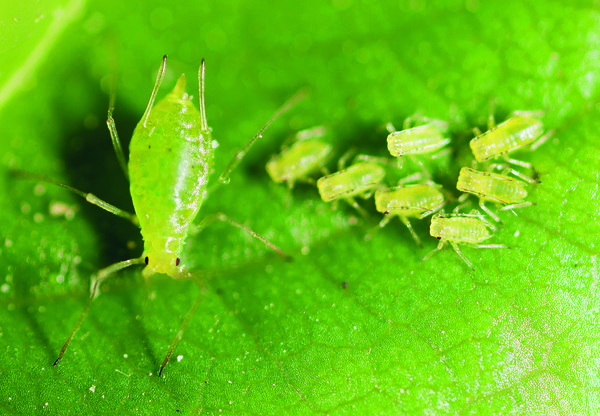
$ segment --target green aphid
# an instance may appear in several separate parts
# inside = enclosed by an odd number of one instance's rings
[[[458,246],[462,244],[467,245],[473,248],[509,248],[509,247],[497,244],[479,244],[493,236],[493,233],[496,229],[492,224],[485,220],[478,211],[474,210],[468,214],[457,213],[447,214],[441,212],[435,215],[432,219],[430,227],[430,235],[440,240],[438,247],[424,257],[421,261],[425,261],[444,247],[449,243],[462,260],[473,270],[475,270],[472,264],[462,253]]]
[[[457,189],[463,192],[475,195],[479,197],[479,204],[482,209],[496,221],[500,221],[499,217],[484,205],[487,200],[504,206],[500,210],[502,211],[534,205],[534,203],[528,201],[524,201],[527,195],[526,184],[520,180],[504,175],[487,172],[483,172],[465,167],[463,167],[460,172],[457,185]]]
[[[422,243],[414,230],[408,218],[413,218],[422,219],[434,213],[442,208],[446,204],[446,199],[441,191],[441,185],[433,184],[415,184],[377,190],[374,197],[377,211],[386,214],[375,230],[379,229],[387,225],[394,216],[398,216],[402,223],[406,225],[417,244],[422,247]],[[367,238],[372,234],[370,233]]]
[[[266,170],[273,181],[277,183],[286,182],[291,190],[296,182],[300,181],[313,183],[310,176],[323,167],[326,161],[330,156],[333,148],[330,144],[321,140],[325,133],[326,129],[322,125],[314,128],[301,131],[296,134],[295,141],[291,147],[283,149],[281,153],[272,157],[268,162],[266,166]]]
[[[482,134],[476,127],[474,130],[476,137],[469,142],[475,159],[479,162],[483,162],[494,159],[501,158],[507,163],[531,169],[531,164],[518,160],[509,158],[508,154],[514,151],[531,144],[530,150],[535,150],[545,142],[553,135],[554,131],[549,131],[544,134],[544,130],[542,122],[536,117],[533,112],[514,112],[515,115],[499,125],[495,125],[493,115],[490,115],[488,122],[488,131]],[[508,170],[515,175],[531,183],[535,183],[535,180],[511,168],[504,166],[506,170]]]
[[[100,284],[116,272],[130,266],[146,263],[142,276],[147,278],[156,273],[163,273],[177,279],[190,277],[181,260],[181,255],[187,238],[191,231],[197,232],[212,222],[221,221],[238,228],[257,238],[283,257],[287,257],[280,249],[252,230],[220,213],[205,218],[198,226],[193,223],[209,191],[209,178],[217,145],[212,136],[206,120],[204,98],[204,81],[205,65],[203,60],[198,73],[200,87],[199,110],[192,104],[191,97],[185,93],[185,75],[180,77],[174,89],[154,106],[154,102],[166,70],[166,56],[164,56],[149,102],[141,120],[136,127],[130,145],[129,163],[125,164],[125,159],[112,115],[113,111],[112,96],[107,122],[115,150],[119,161],[130,181],[130,190],[136,216],[113,206],[91,194],[34,174],[22,173],[27,176],[50,182],[74,192],[83,197],[89,202],[139,225],[144,241],[144,252],[140,257],[116,263],[99,271],[91,279],[90,297],[75,326],[64,344],[54,365],[61,360],[72,338],[84,319],[94,298],[98,296]],[[211,193],[220,185],[229,181],[229,175],[268,126],[304,96],[301,92],[281,107],[275,114],[243,148],[235,154],[216,184],[210,188]],[[160,376],[190,318],[186,318],[170,348],[159,372]]]
[[[365,199],[369,198],[377,187],[379,187],[386,174],[385,169],[377,163],[369,162],[362,162],[351,166],[348,168],[320,178],[317,182],[317,186],[322,200],[326,202],[336,201],[341,199],[346,201],[362,215],[368,217],[367,213],[358,204],[354,198],[355,196],[359,196]]]

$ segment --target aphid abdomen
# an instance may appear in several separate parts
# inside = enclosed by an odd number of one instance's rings
[[[390,215],[399,215],[407,217],[416,217],[425,212],[434,209],[444,202],[444,196],[439,190],[439,186],[435,185],[408,185],[375,192],[376,209],[380,212],[389,212]]]
[[[522,182],[509,176],[497,174],[489,172],[483,172],[464,167],[460,171],[457,187],[458,190],[476,195],[485,200],[507,204],[521,203],[528,194]]]
[[[388,149],[391,154],[396,157],[407,154],[426,153],[433,152],[449,143],[449,139],[444,139],[438,127],[433,123],[424,125],[405,130],[394,132],[388,135],[387,139]]]
[[[282,152],[279,156],[275,156],[267,163],[266,168],[273,181],[277,183],[287,181],[292,183],[300,179],[303,179],[319,168],[321,164],[328,156],[332,150],[332,146],[326,143],[316,140],[304,140],[294,144],[291,148],[286,151]]]
[[[454,217],[433,217],[430,228],[430,235],[439,239],[460,243],[473,244],[477,244],[493,236],[483,222],[477,218],[458,216]]]
[[[470,146],[475,157],[478,162],[482,162],[517,149],[532,143],[543,134],[543,126],[540,120],[530,116],[515,116],[494,128],[475,138],[470,142]]]
[[[385,171],[380,165],[373,163],[365,162],[349,167],[349,168],[321,178],[317,182],[317,186],[322,199],[326,202],[341,198],[350,198],[354,196],[362,194],[370,190],[381,182],[385,176]]]
[[[213,142],[210,131],[202,129],[201,115],[184,93],[185,79],[182,75],[173,91],[152,108],[147,120],[142,119],[135,129],[130,145],[129,175],[132,200],[139,219],[141,230],[145,243],[144,255],[150,258],[149,270],[144,270],[147,275],[157,272],[171,274],[176,273],[174,269],[168,269],[179,265],[178,258],[186,238],[191,223],[196,216],[207,193],[208,178],[213,162],[214,155]],[[157,263],[164,263],[156,268]]]

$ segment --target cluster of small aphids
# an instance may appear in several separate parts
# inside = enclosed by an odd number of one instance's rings
[[[484,166],[477,169],[462,167],[456,188],[464,194],[455,200],[437,184],[433,182],[431,176],[415,155],[422,154],[431,154],[435,157],[445,151],[450,139],[446,137],[447,123],[437,120],[420,118],[416,127],[411,127],[413,119],[406,119],[402,131],[395,131],[391,124],[387,126],[390,133],[387,138],[388,150],[393,157],[398,158],[398,168],[402,168],[403,157],[409,157],[421,167],[422,172],[401,179],[397,187],[386,187],[383,183],[386,173],[384,166],[390,159],[359,155],[349,168],[343,167],[350,154],[346,154],[340,159],[337,172],[323,176],[315,183],[324,202],[344,200],[366,217],[366,211],[354,200],[357,196],[367,199],[374,195],[376,209],[385,215],[375,230],[385,226],[396,215],[407,227],[418,245],[422,246],[420,239],[412,227],[409,218],[422,219],[433,214],[430,229],[430,235],[440,240],[437,248],[425,256],[422,261],[426,260],[449,243],[472,270],[472,265],[459,249],[460,244],[478,248],[509,248],[499,244],[481,244],[493,236],[494,226],[480,211],[474,209],[468,213],[460,212],[470,194],[479,197],[479,207],[498,223],[501,219],[485,205],[486,200],[496,203],[501,211],[534,205],[525,199],[527,194],[525,182],[534,183],[534,179],[512,168],[511,164],[531,169],[528,163],[509,158],[508,153],[531,144],[532,151],[549,138],[552,132],[544,133],[541,121],[531,113],[515,113],[513,117],[496,127],[490,117],[489,130],[483,134],[474,128],[476,136],[470,143],[475,160]],[[322,126],[298,133],[294,144],[271,159],[266,166],[268,173],[275,182],[287,182],[291,188],[297,181],[311,181],[311,175],[323,170],[324,163],[331,155],[334,147],[322,140],[325,130]],[[442,209],[452,199],[460,203],[451,213],[445,213]],[[494,159],[501,159],[501,163],[491,164]],[[366,239],[371,238],[372,232],[366,235]]]

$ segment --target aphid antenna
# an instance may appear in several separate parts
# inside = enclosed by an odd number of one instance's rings
[[[127,180],[129,180],[129,176],[127,167],[127,163],[117,131],[113,115],[115,105],[116,93],[116,89],[114,77],[113,75],[111,79],[109,97],[109,107],[106,121],[109,131],[114,150],[120,166]]]
[[[203,58],[200,66],[198,71],[199,89],[199,106],[201,118],[201,126],[202,130],[207,131],[208,127],[205,110],[205,59]]]
[[[298,92],[278,109],[275,113],[244,147],[235,154],[215,184],[209,189],[209,193],[213,192],[220,186],[229,182],[229,176],[243,158],[248,152],[252,146],[262,135],[269,126],[283,114],[289,110],[306,97],[309,91],[305,88]]]
[[[142,117],[143,122],[143,126],[146,127],[147,120],[150,114],[152,107],[165,74],[166,69],[167,57],[166,53],[163,57],[163,60],[156,77],[155,84],[151,93],[151,96],[145,111]]]

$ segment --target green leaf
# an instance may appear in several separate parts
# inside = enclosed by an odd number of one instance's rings
[[[597,334],[600,300],[596,262],[600,229],[600,156],[598,111],[600,15],[589,3],[441,1],[375,2],[337,0],[330,2],[249,3],[245,2],[100,2],[92,4],[49,44],[41,31],[21,46],[3,50],[2,91],[12,84],[12,74],[25,67],[29,73],[1,109],[0,220],[0,410],[7,414],[175,414],[597,414],[599,386]],[[419,262],[438,242],[427,237],[429,220],[412,222],[427,247],[418,249],[405,227],[396,220],[369,241],[363,239],[371,224],[359,219],[350,207],[341,203],[337,211],[321,201],[315,187],[300,184],[290,191],[271,182],[263,167],[292,131],[326,123],[339,156],[353,145],[362,153],[386,156],[384,123],[398,124],[416,112],[450,122],[453,153],[429,164],[437,181],[453,194],[460,166],[470,166],[471,127],[485,127],[492,99],[499,122],[516,110],[542,110],[544,124],[556,134],[535,152],[519,152],[516,157],[533,163],[542,183],[530,188],[529,199],[538,205],[501,214],[504,223],[491,242],[511,246],[511,250],[462,249],[477,269],[472,273],[452,250],[444,250],[425,262]],[[202,214],[221,211],[253,228],[295,257],[289,264],[243,232],[217,223],[189,240],[183,260],[203,284],[156,276],[144,282],[139,269],[126,270],[107,281],[58,367],[51,366],[85,304],[92,273],[112,263],[141,255],[142,241],[136,228],[59,188],[10,176],[9,167],[36,172],[87,191],[131,211],[127,184],[115,158],[104,122],[111,85],[115,79],[117,127],[125,143],[144,110],[161,57],[167,52],[170,59],[162,93],[171,88],[180,72],[189,73],[188,91],[195,96],[194,75],[203,56],[207,63],[207,117],[219,144],[216,174],[289,96],[302,87],[311,87],[311,97],[275,123],[246,157],[230,181],[206,202]],[[200,295],[200,303],[161,378],[156,373],[187,312]],[[47,49],[29,66],[23,64],[44,41]],[[378,221],[371,199],[360,202]]]

